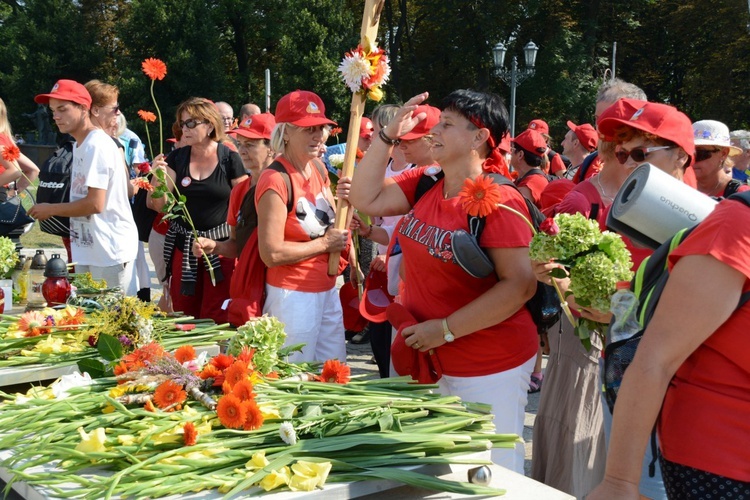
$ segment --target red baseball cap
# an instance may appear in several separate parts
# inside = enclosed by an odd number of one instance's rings
[[[386,312],[387,307],[393,302],[394,297],[388,293],[388,282],[386,272],[376,270],[372,269],[368,275],[365,284],[365,291],[359,306],[359,310],[362,316],[371,321],[377,323],[382,323],[387,319]]]
[[[499,150],[503,153],[510,153],[511,151],[511,138],[509,133],[506,133],[501,140],[497,148]]]
[[[73,80],[61,79],[56,82],[49,93],[35,96],[34,101],[39,104],[48,104],[51,98],[74,102],[89,108],[91,107],[92,99],[85,86]]]
[[[366,117],[362,117],[361,119],[359,132],[359,136],[363,138],[368,138],[372,137],[373,133],[373,124],[370,119]]]
[[[527,128],[531,130],[535,130],[537,132],[541,134],[545,134],[549,135],[549,128],[548,124],[544,121],[540,119],[533,119],[529,124]]]
[[[516,145],[529,152],[538,156],[541,156],[545,154],[548,148],[547,143],[540,133],[532,129],[527,129],[512,140]]]
[[[554,216],[554,210],[567,194],[574,189],[576,185],[572,180],[562,178],[550,181],[540,194],[539,203],[541,210],[546,216],[550,217]]]
[[[270,140],[272,132],[276,124],[276,122],[273,114],[269,113],[262,113],[253,115],[245,119],[237,128],[230,131],[229,134],[233,135],[237,135],[251,139],[263,139]]]
[[[574,133],[580,142],[589,152],[594,151],[597,147],[599,138],[599,134],[592,125],[587,123],[578,125],[571,121],[567,121],[567,125]]]
[[[325,107],[320,97],[313,92],[301,90],[297,90],[283,96],[276,105],[275,116],[277,123],[289,123],[296,126],[303,127],[309,127],[329,124],[336,125],[335,122],[325,117]]]
[[[391,346],[391,361],[396,372],[403,376],[410,375],[414,380],[424,384],[432,384],[438,381],[442,376],[442,369],[434,349],[427,353],[406,345],[402,333],[404,328],[418,323],[411,313],[399,303],[394,303],[387,307],[387,319],[398,332]]]
[[[400,137],[401,140],[413,140],[423,137],[428,134],[433,127],[439,122],[441,111],[435,107],[427,105],[419,105],[411,116],[415,116],[423,112],[427,115],[425,119],[420,122],[409,132]]]
[[[695,149],[692,125],[690,119],[676,108],[669,105],[633,99],[622,98],[617,101],[600,115],[597,124],[598,130],[607,140],[612,141],[616,130],[623,125],[652,134],[660,138],[668,140],[678,145],[690,156],[689,165],[695,154]]]
[[[360,301],[357,286],[351,282],[346,282],[339,290],[339,296],[342,308],[344,328],[347,330],[358,332],[364,329],[367,324],[367,319],[362,316],[359,311],[359,307]]]
[[[170,138],[166,139],[166,142],[171,143],[177,143],[177,139],[173,137],[174,138]]]

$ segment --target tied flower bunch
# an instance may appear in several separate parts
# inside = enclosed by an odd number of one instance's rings
[[[380,101],[384,95],[381,86],[387,81],[391,71],[386,54],[383,49],[379,48],[368,40],[364,47],[360,45],[355,49],[346,53],[338,68],[346,85],[354,93],[362,93],[372,100]]]
[[[530,257],[534,260],[546,262],[552,260],[564,266],[564,269],[553,270],[553,278],[570,278],[570,291],[575,297],[576,303],[583,307],[604,311],[609,311],[611,295],[615,293],[617,281],[628,281],[633,277],[630,269],[632,265],[631,256],[620,236],[609,231],[600,231],[598,222],[587,218],[581,214],[558,214],[555,218],[546,220],[530,243]]]

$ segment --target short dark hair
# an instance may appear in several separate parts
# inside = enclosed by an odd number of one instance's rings
[[[476,127],[488,128],[495,147],[499,145],[504,136],[509,133],[509,115],[503,99],[497,94],[466,89],[460,89],[452,92],[443,100],[441,109],[454,111],[460,114],[473,123]]]
[[[513,148],[517,151],[522,151],[524,155],[524,161],[529,165],[533,167],[538,167],[542,165],[543,161],[543,156],[534,153],[523,148],[513,141],[512,144]]]

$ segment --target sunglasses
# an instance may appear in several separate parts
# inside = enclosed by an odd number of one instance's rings
[[[712,157],[716,153],[722,150],[718,149],[697,149],[695,157],[696,162],[704,161]]]
[[[197,125],[202,124],[208,123],[207,121],[197,120],[192,118],[185,121],[181,121],[179,124],[181,129],[182,128],[186,127],[189,129],[194,129]]]
[[[627,151],[622,149],[615,152],[615,156],[620,164],[625,164],[629,158],[631,158],[638,163],[644,162],[649,154],[656,151],[673,149],[676,146],[655,146],[657,147],[639,148],[635,148],[630,151]]]
[[[120,106],[121,105],[117,104],[113,106],[102,106],[102,108],[109,109],[113,109],[111,110],[115,113],[118,113],[120,110]]]

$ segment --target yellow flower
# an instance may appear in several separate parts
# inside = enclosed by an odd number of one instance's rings
[[[250,460],[247,462],[245,467],[250,470],[255,470],[267,466],[270,462],[266,459],[265,455],[265,451],[264,451],[254,453]]]
[[[34,399],[45,399],[50,400],[55,398],[54,394],[51,388],[47,387],[40,386],[36,386],[29,389],[26,394],[16,394],[15,404],[23,404],[28,402]]]
[[[112,405],[111,404],[107,404],[103,409],[102,412],[103,414],[107,414],[112,413],[116,411],[116,408]]]
[[[123,435],[118,435],[117,439],[118,439],[119,444],[123,446],[131,446],[137,443],[136,438],[134,435],[129,434],[125,434]]]
[[[381,101],[384,96],[384,94],[381,88],[379,87],[374,87],[368,91],[367,96],[370,99],[377,102]]]
[[[269,491],[283,485],[288,485],[290,480],[290,470],[288,466],[284,466],[282,469],[270,472],[265,478],[259,482],[259,486],[266,491]]]
[[[316,486],[322,488],[326,481],[332,466],[331,462],[313,462],[301,460],[291,466],[294,473],[289,485],[292,490],[296,488],[305,491],[312,491]]]
[[[281,419],[281,415],[278,409],[272,403],[268,402],[260,402],[258,405],[264,420],[275,419]]]
[[[182,454],[175,455],[159,460],[158,463],[167,464],[174,464],[179,463],[183,460],[187,460],[204,461],[211,458],[215,455],[219,455],[230,449],[223,447],[217,447],[219,448],[207,449],[199,451],[194,451]]]
[[[76,446],[75,450],[84,453],[105,452],[106,448],[104,444],[106,441],[105,429],[100,427],[89,434],[84,431],[83,427],[79,427],[78,431],[81,437],[81,442]]]

